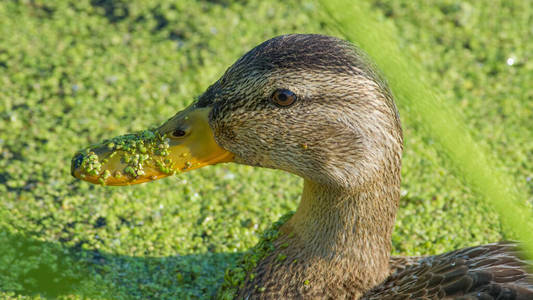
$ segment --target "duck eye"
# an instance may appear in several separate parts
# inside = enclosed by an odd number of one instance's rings
[[[295,102],[296,98],[296,94],[289,90],[285,89],[278,89],[272,94],[271,98],[273,102],[279,106],[285,107],[289,106]]]

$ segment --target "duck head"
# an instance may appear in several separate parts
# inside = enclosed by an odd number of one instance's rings
[[[231,161],[242,164],[283,170],[304,177],[304,190],[297,211],[280,229],[281,235],[276,241],[275,251],[259,261],[245,281],[239,288],[238,298],[254,296],[258,287],[265,287],[260,293],[276,298],[280,296],[337,298],[341,295],[356,299],[366,290],[383,280],[388,275],[392,233],[400,191],[400,172],[402,147],[402,133],[398,113],[388,87],[362,53],[349,43],[333,37],[295,34],[276,37],[257,46],[239,59],[191,105],[157,128],[108,140],[80,151],[72,159],[72,173],[75,177],[95,183],[111,185],[125,185],[145,182],[208,165]],[[281,263],[276,258],[280,255],[287,258]]]
[[[233,161],[242,164],[278,169],[293,173],[315,183],[346,188],[356,188],[366,182],[379,180],[385,172],[398,172],[402,146],[402,136],[399,118],[389,89],[362,53],[348,42],[332,37],[308,34],[295,34],[276,37],[257,46],[239,59],[189,107],[178,113],[158,128],[110,139],[81,151],[74,156],[71,166],[73,176],[90,182],[111,185],[127,185],[149,181],[212,164]]]

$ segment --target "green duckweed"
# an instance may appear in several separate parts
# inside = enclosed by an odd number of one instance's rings
[[[227,269],[224,276],[224,282],[220,288],[217,295],[217,299],[222,300],[228,300],[234,298],[239,288],[242,287],[247,277],[251,280],[255,278],[255,274],[251,272],[256,266],[258,262],[264,258],[275,249],[274,243],[280,235],[279,229],[291,218],[294,212],[292,211],[284,215],[267,230],[263,234],[259,242],[255,246],[245,253],[241,259],[237,263],[235,267]],[[282,261],[286,259],[285,255],[281,254],[277,257],[278,261]],[[261,292],[265,289],[260,287],[256,289]]]
[[[81,152],[83,156],[81,168],[83,172],[92,176],[98,176],[98,182],[103,185],[109,177],[121,178],[123,172],[117,171],[112,174],[109,170],[102,171],[102,165],[106,164],[108,160],[118,154],[122,162],[128,165],[122,171],[132,179],[145,174],[144,167],[148,162],[152,162],[157,157],[165,157],[169,155],[169,140],[154,130],[146,130],[135,133],[119,136],[102,142],[101,144],[93,145]],[[172,160],[168,158],[155,160],[156,167],[162,172],[166,174],[171,174],[173,165]],[[104,157],[99,157],[95,152],[95,148],[106,148],[112,152]],[[190,163],[188,167],[186,164],[186,168],[190,167]]]
[[[289,32],[333,33],[323,26],[329,21],[314,13],[322,9],[312,1],[177,1],[173,0],[145,1],[42,0],[38,1],[0,1],[0,83],[0,189],[2,230],[0,234],[0,299],[209,299],[223,281],[224,271],[259,240],[258,236],[285,212],[296,208],[301,194],[302,180],[284,172],[225,163],[151,183],[124,188],[101,188],[70,177],[70,156],[98,137],[119,135],[165,121],[197,97],[246,51],[273,36]],[[387,23],[395,24],[404,53],[423,64],[423,76],[465,115],[467,126],[475,130],[475,137],[503,161],[502,170],[512,173],[528,201],[533,202],[533,145],[531,85],[533,43],[527,41],[533,12],[529,1],[517,0],[493,1],[449,1],[371,0],[373,10],[382,14],[377,27],[356,27],[369,34]],[[433,139],[419,130],[417,113],[400,100],[399,105],[406,145],[403,160],[402,199],[393,238],[394,255],[432,255],[467,246],[517,238],[503,233],[498,216],[452,172],[448,156],[441,156]],[[122,168],[111,176],[129,178]],[[378,39],[377,47],[385,47],[391,40]],[[251,227],[241,226],[242,219],[253,219]],[[105,225],[94,226],[96,219],[106,219]],[[109,157],[120,158],[119,150]],[[505,64],[512,56],[514,65]],[[197,225],[208,216],[210,221]]]
[[[94,152],[90,151],[85,155],[82,161],[82,165],[81,166],[84,171],[84,173],[95,176],[95,175],[99,174],[102,165],[100,161],[99,162],[99,157]]]

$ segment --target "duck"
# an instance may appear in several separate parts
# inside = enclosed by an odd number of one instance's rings
[[[71,162],[72,176],[93,183],[107,185],[130,185],[154,180],[209,165],[232,162],[245,165],[282,170],[302,177],[304,184],[300,202],[295,212],[283,218],[255,249],[254,260],[241,267],[242,275],[225,286],[219,297],[242,299],[527,299],[533,299],[533,277],[519,245],[514,242],[503,242],[471,247],[433,256],[407,257],[391,255],[392,245],[391,237],[400,200],[401,164],[403,137],[399,113],[386,81],[364,52],[349,42],[335,37],[316,34],[288,34],[269,39],[243,55],[215,82],[189,106],[158,127],[106,140],[77,152]]]

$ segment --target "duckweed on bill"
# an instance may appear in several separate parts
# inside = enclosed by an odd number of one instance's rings
[[[98,157],[94,152],[90,151],[83,157],[82,163],[82,167],[85,172],[86,173],[90,175],[95,176],[99,174],[102,165]]]
[[[83,172],[92,176],[99,176],[98,182],[104,184],[109,177],[121,178],[122,172],[117,171],[112,174],[109,170],[101,171],[102,166],[106,164],[113,156],[119,155],[122,162],[128,164],[124,167],[123,172],[130,177],[134,178],[145,174],[144,169],[145,164],[154,160],[157,167],[166,174],[172,174],[172,160],[168,157],[169,139],[162,136],[156,130],[146,130],[136,133],[123,135],[105,141],[100,144],[93,145],[79,152],[83,154],[81,168]],[[112,152],[104,157],[99,157],[93,149],[105,147]]]

